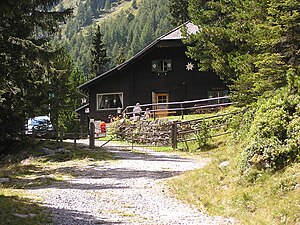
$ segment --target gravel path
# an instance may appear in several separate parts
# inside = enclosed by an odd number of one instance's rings
[[[211,217],[200,212],[191,206],[184,204],[169,196],[163,184],[164,180],[175,176],[185,171],[203,167],[207,161],[203,160],[198,162],[188,158],[184,158],[174,154],[160,153],[149,150],[141,150],[145,153],[139,153],[121,150],[121,149],[107,147],[107,150],[116,153],[117,161],[108,161],[91,163],[87,168],[80,172],[80,176],[65,182],[56,183],[46,188],[35,189],[28,191],[32,194],[42,196],[44,200],[44,204],[50,208],[53,214],[55,225],[79,225],[102,224],[145,224],[149,225],[182,224],[233,224],[235,220],[218,217]]]

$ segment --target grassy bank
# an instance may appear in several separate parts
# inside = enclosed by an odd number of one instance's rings
[[[168,184],[172,193],[182,200],[186,202],[194,205],[200,209],[205,211],[212,215],[219,215],[236,218],[240,224],[300,224],[300,164],[293,164],[285,169],[272,174],[270,173],[259,173],[255,171],[242,176],[239,171],[239,157],[240,153],[237,146],[230,145],[228,141],[229,136],[224,136],[214,140],[213,148],[203,152],[197,151],[199,155],[206,158],[208,157],[213,160],[205,168],[189,172],[169,181]],[[221,162],[230,162],[226,167],[226,163],[222,166]]]
[[[49,155],[45,155],[41,154],[41,148],[55,149],[55,142],[42,142],[33,148],[26,149],[27,158],[21,161],[7,163],[0,166],[0,178],[8,179],[8,181],[0,183],[0,224],[10,225],[19,225],[46,224],[51,222],[51,215],[49,215],[49,209],[39,204],[41,200],[35,196],[31,196],[26,193],[25,189],[34,188],[40,186],[46,186],[51,184],[54,182],[60,182],[77,176],[81,167],[91,164],[101,163],[102,160],[112,160],[114,156],[98,148],[92,150],[80,145],[75,149],[73,144],[64,143],[64,148],[66,151],[60,153]],[[17,156],[11,155],[12,159],[17,158],[19,154]]]

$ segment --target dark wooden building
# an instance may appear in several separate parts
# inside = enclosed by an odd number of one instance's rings
[[[136,104],[138,102],[141,104],[158,103],[193,100],[226,95],[228,90],[225,84],[221,81],[217,75],[212,72],[199,72],[196,63],[187,57],[185,53],[187,51],[186,46],[182,43],[181,27],[178,27],[155,41],[149,45],[129,60],[87,82],[79,87],[83,91],[88,92],[89,98],[89,118],[96,120],[106,120],[110,114],[116,115],[118,107],[123,109],[127,106]],[[190,22],[185,25],[190,33],[198,32],[198,28]]]

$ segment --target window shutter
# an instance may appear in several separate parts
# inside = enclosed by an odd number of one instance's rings
[[[172,61],[170,60],[166,60],[167,64],[167,71],[172,71]]]
[[[153,72],[157,72],[158,68],[158,61],[157,60],[153,60],[151,63],[151,71]]]

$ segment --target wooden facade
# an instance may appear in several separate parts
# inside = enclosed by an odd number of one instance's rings
[[[214,72],[199,72],[196,63],[187,57],[185,53],[187,50],[182,41],[181,32],[179,27],[155,41],[129,60],[105,73],[100,75],[84,84],[78,87],[89,94],[89,118],[96,120],[107,120],[109,114],[116,115],[119,107],[123,109],[127,106],[132,105],[138,102],[141,104],[147,104],[159,102],[168,102],[192,100],[201,99],[228,94],[228,90],[226,86]]]

